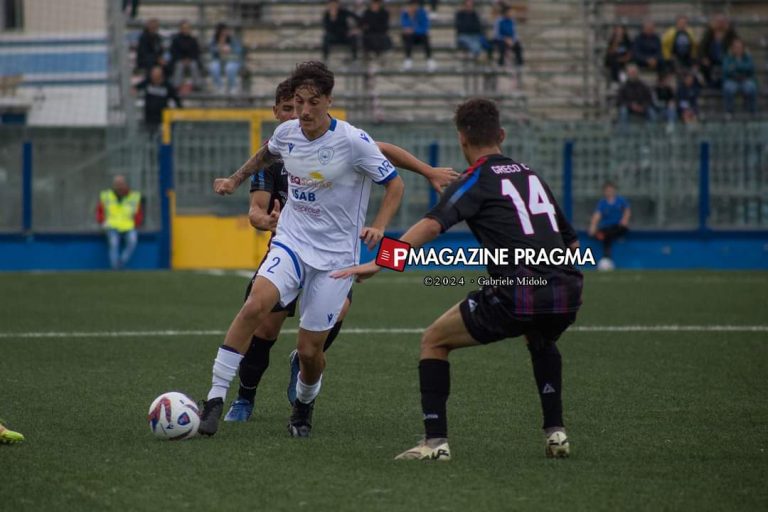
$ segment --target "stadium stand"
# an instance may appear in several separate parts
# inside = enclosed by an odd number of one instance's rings
[[[392,26],[390,31],[395,47],[388,54],[383,67],[347,63],[343,52],[332,55],[330,64],[340,76],[336,98],[353,114],[375,119],[442,119],[458,99],[479,93],[497,98],[508,118],[609,119],[615,115],[615,89],[605,79],[602,63],[607,33],[613,23],[624,23],[634,37],[644,19],[652,18],[661,31],[672,25],[676,13],[686,13],[699,39],[710,15],[721,10],[730,16],[758,65],[758,83],[766,83],[766,39],[760,29],[768,18],[768,7],[761,2],[744,0],[717,2],[712,0],[647,2],[595,1],[583,2],[544,0],[511,2],[517,13],[518,28],[525,51],[526,61],[520,82],[510,70],[468,62],[456,48],[453,15],[461,1],[443,1],[432,22],[431,37],[439,71],[430,73],[416,65],[412,71],[401,71],[402,51],[399,35],[399,13],[405,1],[387,2]],[[224,97],[208,93],[196,94],[191,100],[202,106],[268,106],[275,79],[287,73],[296,62],[321,57],[323,0],[260,1],[256,0],[144,0],[137,19],[128,21],[130,31],[139,31],[145,19],[158,18],[164,35],[168,38],[182,19],[189,19],[205,47],[217,22],[226,20],[245,46],[242,95]],[[701,100],[708,115],[716,117],[721,112],[720,91],[705,90]],[[492,23],[491,2],[478,1],[477,8],[490,30]],[[763,91],[760,106],[766,101]]]

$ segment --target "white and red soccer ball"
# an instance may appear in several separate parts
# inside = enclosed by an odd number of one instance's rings
[[[198,407],[192,399],[180,392],[169,392],[161,395],[154,400],[150,406],[147,418],[151,432],[158,438],[164,440],[179,440],[191,438],[197,434],[200,419]]]

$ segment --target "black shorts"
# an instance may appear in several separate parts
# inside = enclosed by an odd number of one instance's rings
[[[507,299],[496,292],[494,287],[488,286],[469,293],[466,299],[460,303],[461,316],[468,331],[475,340],[483,344],[491,343],[507,338],[512,338],[525,335],[532,341],[536,343],[543,341],[556,341],[561,335],[576,319],[576,312],[560,313],[543,313],[528,315],[517,315],[513,313]]]
[[[298,300],[298,297],[284,307],[278,302],[271,311],[274,313],[286,311],[288,312],[288,317],[294,317]],[[245,292],[244,301],[246,300],[250,294],[253,284],[258,274],[258,269],[249,282]],[[351,287],[347,296],[348,300],[352,303],[352,289]]]

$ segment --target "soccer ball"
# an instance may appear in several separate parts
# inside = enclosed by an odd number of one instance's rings
[[[597,269],[600,271],[611,271],[615,268],[614,264],[612,260],[608,258],[601,258],[598,262]]]
[[[158,438],[165,440],[179,440],[193,437],[197,433],[200,421],[198,408],[194,401],[182,393],[176,392],[169,392],[161,395],[154,400],[150,406],[147,418],[151,432]]]

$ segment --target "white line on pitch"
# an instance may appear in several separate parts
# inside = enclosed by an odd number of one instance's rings
[[[0,332],[0,339],[7,338],[99,338],[122,337],[172,337],[195,336],[223,336],[226,332],[222,330],[148,330],[146,331],[81,331],[59,332]],[[637,325],[615,326],[585,325],[571,327],[568,331],[575,332],[768,332],[768,325]],[[341,330],[346,334],[417,334],[423,332],[424,328],[350,328]],[[281,330],[285,334],[296,334],[298,329],[293,328]]]

